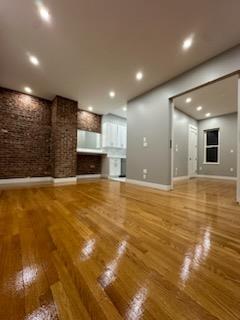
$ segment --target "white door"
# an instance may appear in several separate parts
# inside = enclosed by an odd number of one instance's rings
[[[192,177],[196,175],[197,173],[197,147],[198,139],[197,135],[198,135],[197,127],[193,126],[194,125],[189,125],[189,134],[188,153],[188,173],[189,177]]]

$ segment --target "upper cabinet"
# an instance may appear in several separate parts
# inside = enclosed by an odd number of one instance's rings
[[[108,117],[108,115],[103,117],[102,128],[102,144],[103,148],[113,148],[126,149],[127,130],[126,121],[126,120],[121,118],[110,115]]]
[[[117,137],[118,141],[117,144],[119,148],[127,149],[126,148],[126,144],[127,134],[127,130],[126,126],[122,125],[117,125]]]
[[[118,140],[118,136],[117,125],[114,124],[109,122],[105,122],[102,127],[103,143],[103,145],[102,146],[106,148],[114,148],[118,147],[117,140]]]

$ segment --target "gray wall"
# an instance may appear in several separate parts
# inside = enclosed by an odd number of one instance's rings
[[[174,177],[187,176],[188,174],[188,146],[189,126],[190,124],[195,126],[198,127],[198,122],[194,119],[182,112],[175,108],[174,115],[174,127],[173,125],[174,131],[173,145],[174,155],[174,169],[173,173]]]
[[[226,176],[230,176],[237,177],[237,113],[217,117],[203,120],[198,122],[198,174],[211,175]],[[203,164],[204,160],[204,130],[211,129],[215,129],[220,128],[220,164]],[[229,171],[231,167],[235,171]],[[230,151],[233,150],[233,152]]]
[[[128,102],[128,115],[127,160],[127,179],[143,180],[142,171],[145,167],[148,171],[146,182],[150,182],[165,185],[170,185],[171,179],[171,154],[170,150],[171,124],[171,114],[169,104],[169,98],[206,83],[212,81],[236,71],[240,69],[240,45],[206,62],[176,78]],[[148,147],[143,148],[143,137],[147,137]]]

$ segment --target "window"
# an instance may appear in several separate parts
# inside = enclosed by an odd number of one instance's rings
[[[212,130],[208,130],[204,131],[204,163],[215,164],[219,164],[220,146],[220,141],[219,129],[210,129]]]

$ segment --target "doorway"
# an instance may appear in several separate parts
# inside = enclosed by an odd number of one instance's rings
[[[196,126],[190,125],[189,124],[188,145],[188,177],[195,177],[197,174],[197,165],[198,147],[198,129]]]
[[[203,188],[198,190],[199,197],[199,190],[205,190],[205,193],[212,196],[219,194],[224,197],[226,193],[221,193],[224,185],[233,186],[236,190],[236,183],[238,171],[237,161],[238,145],[238,75],[232,75],[201,87],[192,90],[171,99],[172,116],[172,189],[176,188],[180,190],[181,186],[190,192],[196,187],[203,184]],[[193,178],[196,182],[190,182],[188,178]],[[208,186],[212,187],[207,190]]]

